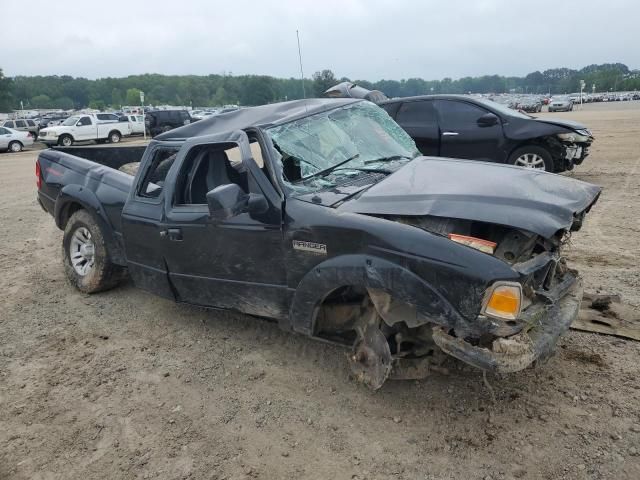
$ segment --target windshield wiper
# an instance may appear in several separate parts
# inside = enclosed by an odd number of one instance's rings
[[[361,155],[358,153],[353,156],[342,161],[332,166],[314,173],[308,176],[301,179],[303,181],[319,176],[326,176],[334,170],[343,165],[359,157]]]
[[[337,168],[333,170],[335,171],[340,170],[351,170],[365,172],[379,173],[388,174],[393,173],[391,170],[378,168],[372,168],[352,167],[345,167],[341,168]]]
[[[368,164],[387,161],[391,161],[403,159],[408,159],[410,160],[414,158],[416,158],[405,155],[391,155],[393,156],[382,157],[377,159],[364,161],[364,164]]]

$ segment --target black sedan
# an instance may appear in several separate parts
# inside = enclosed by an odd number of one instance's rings
[[[401,98],[379,103],[413,138],[423,155],[471,159],[503,163],[555,172],[569,170],[582,163],[588,154],[594,136],[584,125],[569,120],[535,118],[486,99],[461,95],[433,95]]]

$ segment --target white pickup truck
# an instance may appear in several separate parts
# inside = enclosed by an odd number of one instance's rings
[[[40,131],[38,140],[48,145],[61,145],[67,147],[72,145],[76,142],[91,141],[96,141],[96,143],[106,143],[104,142],[118,143],[123,136],[127,136],[131,134],[131,127],[128,121],[111,120],[102,120],[98,117],[94,115],[82,114],[84,115],[73,115],[59,125],[46,128]]]

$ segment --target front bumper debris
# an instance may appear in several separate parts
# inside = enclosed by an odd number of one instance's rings
[[[533,305],[525,311],[525,320],[528,326],[519,333],[510,337],[501,337],[494,340],[490,349],[473,345],[461,338],[454,337],[441,327],[433,327],[433,340],[444,352],[482,370],[498,373],[510,373],[519,371],[524,369],[536,361],[540,362],[545,360],[553,354],[559,337],[567,331],[578,314],[583,294],[582,282],[580,278],[576,278],[563,296],[550,305]]]

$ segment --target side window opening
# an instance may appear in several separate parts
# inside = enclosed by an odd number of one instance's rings
[[[221,185],[235,183],[247,194],[249,190],[247,172],[239,157],[235,157],[235,151],[239,147],[234,143],[221,143],[194,147],[188,154],[182,167],[176,187],[176,196],[173,204],[180,205],[198,205],[207,203],[206,196],[208,192]]]
[[[138,193],[139,196],[147,198],[158,198],[164,189],[164,184],[169,170],[173,164],[177,155],[178,149],[174,148],[165,148],[155,151],[151,166],[148,169],[143,181],[140,186]]]
[[[22,128],[26,127],[26,122],[22,120],[17,120],[15,123],[17,128]]]
[[[82,117],[80,120],[80,124],[83,126],[91,125],[91,121],[89,117]]]

